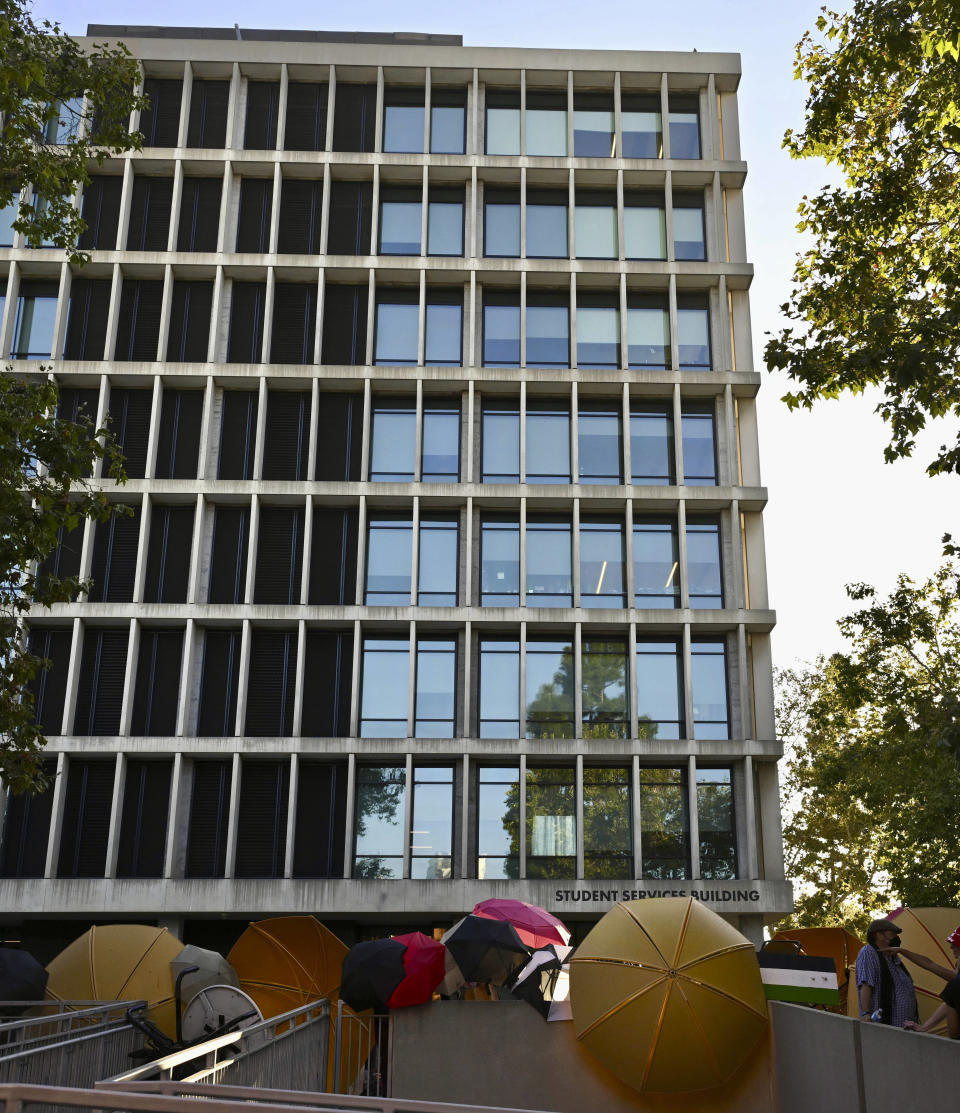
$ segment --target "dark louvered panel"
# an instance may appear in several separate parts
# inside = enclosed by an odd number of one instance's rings
[[[326,137],[326,121],[328,98],[328,85],[323,83],[290,82],[288,86],[284,142],[285,150],[321,151],[325,149]]]
[[[308,631],[306,638],[303,708],[301,733],[305,736],[328,737],[348,737],[350,733],[350,714],[353,637],[351,633],[323,631]]]
[[[325,289],[321,363],[326,364],[356,365],[365,363],[367,322],[368,286],[349,286],[327,285]]]
[[[82,654],[73,732],[79,735],[116,735],[119,729],[125,676],[129,628],[88,628],[84,629]]]
[[[212,603],[243,603],[246,581],[249,523],[249,507],[217,506],[215,511],[211,558],[209,594],[208,601]]]
[[[245,178],[241,180],[236,245],[236,252],[264,253],[269,250],[269,246],[273,183],[272,179]]]
[[[293,727],[297,650],[297,631],[252,630],[252,632],[251,661],[248,680],[245,733],[254,736],[291,736]]]
[[[61,831],[58,876],[63,878],[102,877],[105,871],[115,772],[115,764],[111,761],[80,761],[71,760],[68,769]]]
[[[55,762],[43,762],[43,767],[50,784],[44,793],[36,795],[7,793],[2,842],[0,846],[0,876],[7,878],[38,878],[44,875],[53,798],[53,781],[56,769]]]
[[[263,335],[266,291],[266,283],[233,282],[232,287],[227,359],[228,363],[258,363],[262,361]]]
[[[99,390],[95,388],[73,388],[60,386],[58,394],[57,419],[74,422],[87,419],[92,422],[96,421],[99,394]]]
[[[336,151],[353,152],[372,152],[374,148],[376,115],[376,85],[340,84],[336,85],[332,148]]]
[[[148,736],[167,736],[175,734],[179,693],[184,633],[182,629],[158,630],[142,629],[140,635],[139,653],[132,722],[132,734]]]
[[[165,389],[163,395],[156,467],[156,478],[196,479],[197,475],[204,395],[202,391]]]
[[[90,602],[132,602],[140,525],[140,507],[134,507],[132,514],[126,515],[115,514],[105,521],[95,525],[93,558],[91,572],[92,585],[89,594]]]
[[[153,361],[157,359],[163,287],[163,282],[159,280],[143,280],[123,279],[115,359],[119,361]]]
[[[133,389],[115,388],[111,390],[109,406],[110,428],[124,456],[124,465],[128,478],[144,478],[145,471],[153,392],[149,389]]]
[[[116,250],[117,244],[122,187],[122,176],[91,176],[83,192],[82,217],[87,227],[78,239],[78,247],[83,250]]]
[[[134,179],[131,201],[126,250],[166,251],[168,242],[173,188],[173,178],[139,176]]]
[[[271,338],[270,362],[304,364],[313,362],[314,342],[316,323],[317,286],[313,284],[299,283],[277,283],[274,288],[273,323]]]
[[[225,869],[231,786],[231,763],[227,761],[198,761],[193,764],[193,788],[190,807],[185,874],[187,878],[223,877]]]
[[[303,255],[320,253],[321,214],[323,185],[322,181],[286,179],[282,185],[278,230],[277,252]]]
[[[186,603],[190,568],[195,510],[193,506],[172,506],[155,504],[152,509],[147,559],[144,601],[151,603]]]
[[[309,587],[309,604],[349,605],[355,603],[358,526],[358,512],[353,509],[332,509],[314,508],[312,527],[311,561]]]
[[[310,414],[310,393],[304,392],[268,391],[263,468],[263,478],[279,480],[306,480],[307,472]]]
[[[173,762],[169,761],[128,761],[126,768],[117,868],[117,877],[159,878],[163,876]]]
[[[222,188],[222,178],[184,177],[182,187],[177,248],[181,251],[213,252],[217,248]]]
[[[222,148],[225,144],[230,81],[202,80],[195,79],[192,84],[188,127],[187,146],[194,148]]]
[[[293,876],[300,877],[337,878],[343,877],[346,812],[347,763],[327,763],[303,761],[299,763],[296,807]]]
[[[302,507],[261,506],[258,539],[254,602],[285,605],[300,603],[304,512]]]
[[[200,702],[197,731],[199,736],[231,736],[235,734],[241,646],[241,630],[208,629],[205,633]]]
[[[235,877],[278,878],[284,875],[289,784],[289,763],[285,761],[258,762],[246,761],[242,764],[238,820]]]
[[[280,84],[276,82],[250,81],[247,86],[247,101],[244,140],[244,148],[256,150],[275,150],[277,143],[277,126]]]
[[[252,391],[233,391],[226,390],[223,394],[220,441],[218,463],[218,479],[250,479],[253,473],[258,402],[257,394]]]
[[[112,281],[108,279],[82,279],[74,278],[71,283],[68,319],[64,349],[64,358],[76,360],[100,360],[104,358]],[[96,418],[96,403],[91,407],[91,419]]]
[[[52,667],[38,671],[30,687],[34,702],[35,721],[46,736],[61,734],[68,671],[72,640],[72,629],[66,628],[39,628],[31,630],[28,645],[30,654],[42,660],[50,661]]]
[[[355,181],[332,181],[331,186],[330,217],[329,221],[327,253],[333,255],[369,255],[371,245],[372,183]]]
[[[79,575],[84,530],[82,524],[70,531],[64,525],[58,530],[56,547],[38,568],[38,580],[41,586],[46,586],[50,577],[65,579]]]
[[[209,281],[177,281],[173,284],[167,352],[167,360],[173,362],[205,362],[207,357],[213,296],[213,283]]]
[[[150,107],[141,114],[140,125],[144,147],[174,147],[178,145],[178,139],[182,92],[182,80],[147,78],[144,83],[143,93],[150,99]]]
[[[359,480],[361,463],[363,398],[360,394],[321,393],[319,397],[316,464],[316,480]]]

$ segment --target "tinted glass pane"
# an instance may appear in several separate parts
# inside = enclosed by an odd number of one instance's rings
[[[694,727],[695,736],[699,739],[725,739],[729,737],[727,702],[725,648],[723,642],[694,642],[692,646],[691,669]]]
[[[641,410],[635,409],[631,412],[630,425],[632,482],[636,484],[668,485],[673,481],[673,425],[671,412],[667,406]]]
[[[460,365],[462,361],[462,306],[445,304],[426,304],[425,364],[436,364]]]
[[[50,296],[28,294],[24,291],[18,299],[11,350],[11,359],[45,359],[51,356],[57,301],[55,292]]]
[[[363,665],[361,711],[361,737],[405,738],[407,731],[407,704],[409,673],[409,642],[398,639],[366,639],[363,646]]]
[[[625,108],[622,113],[622,128],[623,158],[662,158],[662,134],[661,113],[657,110],[629,110]]]
[[[637,694],[638,736],[642,738],[679,738],[682,734],[682,688],[680,682],[679,648],[676,643],[669,642],[659,643],[637,641]]]
[[[680,595],[679,559],[676,529],[674,523],[659,522],[640,522],[634,524],[634,571],[636,607],[679,607]]]
[[[627,694],[628,669],[627,664],[627,647],[625,641],[607,641],[585,640],[582,645],[582,678],[581,699],[584,738],[626,738],[629,732],[629,712]]]
[[[482,482],[519,482],[519,410],[485,409],[482,415]]]
[[[458,408],[425,404],[423,416],[422,473],[422,482],[457,482],[459,477],[460,412]]]
[[[365,603],[373,605],[409,605],[411,600],[412,555],[412,524],[409,520],[395,519],[373,519],[369,525],[368,536]]]
[[[446,879],[452,877],[453,785],[453,771],[451,767],[415,769],[413,791],[411,845],[411,877],[423,879]]]
[[[458,524],[455,520],[440,520],[422,519],[420,523],[418,597],[418,603],[422,606],[455,606],[457,601]]]
[[[520,257],[520,203],[513,204],[495,203],[486,203],[484,210],[485,234],[485,255],[503,257]]]
[[[630,772],[624,768],[594,768],[586,767],[583,776],[583,809],[585,876],[589,878],[619,878],[633,875],[631,807],[630,802]]]
[[[667,368],[670,363],[670,341],[669,314],[666,307],[628,307],[627,316],[628,364],[630,368]]]
[[[463,153],[465,149],[465,109],[461,106],[442,106],[432,105],[431,113],[430,149],[432,153]]]
[[[481,524],[481,606],[516,606],[519,602],[519,569],[520,547],[519,524],[515,522],[486,521]]]
[[[526,643],[526,737],[531,738],[565,738],[574,736],[574,669],[572,647],[568,642],[531,640]]]
[[[519,877],[519,771],[511,768],[480,768],[479,773],[477,813],[478,879],[499,879]]]
[[[675,258],[679,260],[701,260],[706,259],[704,237],[704,216],[702,207],[674,207],[673,216]]]
[[[578,367],[604,367],[615,368],[620,366],[620,320],[619,311],[614,307],[577,307],[577,357]]]
[[[694,369],[701,368],[708,369],[711,365],[709,327],[709,314],[707,308],[678,306],[678,354],[681,369]]]
[[[459,256],[463,255],[463,202],[439,202],[431,201],[428,206],[428,254]]]
[[[533,409],[528,409],[526,416],[526,481],[530,483],[570,483],[570,412]]]
[[[526,256],[533,258],[537,257],[550,258],[568,256],[567,233],[567,206],[559,204],[531,204],[528,199],[526,214]]]
[[[526,312],[526,362],[528,366],[565,367],[569,365],[569,309],[565,306],[528,306]]]
[[[415,736],[419,738],[452,738],[454,733],[456,668],[455,641],[420,641],[417,646],[415,716]]]
[[[700,874],[706,879],[726,880],[737,876],[735,827],[731,773],[729,769],[697,769],[697,803],[700,844]]]
[[[488,107],[486,113],[486,153],[494,155],[516,155],[520,153],[520,108]]]
[[[507,366],[518,367],[520,360],[520,306],[484,305],[484,344],[483,364],[490,366]]]
[[[576,842],[575,779],[573,770],[568,767],[548,767],[539,769],[528,767],[526,794],[527,876],[534,878],[559,878],[570,877],[576,861]]]
[[[424,107],[411,105],[390,106],[386,105],[384,111],[383,151],[388,152],[422,152],[424,135]]]
[[[578,417],[578,457],[579,479],[580,483],[621,483],[621,456],[620,415],[618,411],[581,410]]]
[[[13,221],[17,218],[19,210],[19,196],[2,209],[0,209],[0,247],[10,247],[13,243],[13,239],[15,234],[12,227]]]
[[[403,766],[358,766],[356,783],[355,858],[353,876],[360,878],[402,878],[404,844],[403,825],[405,785],[405,771]]]
[[[580,258],[617,258],[619,254],[616,209],[613,207],[577,204],[575,211],[576,254]]]
[[[393,304],[381,303],[377,305],[375,364],[416,364],[418,351],[419,308],[417,304]]]
[[[609,607],[621,607],[625,604],[624,585],[624,537],[622,524],[614,522],[581,522],[580,539],[581,605],[586,608]]]
[[[696,523],[687,521],[687,560],[690,606],[715,609],[723,606],[719,523]]]
[[[528,606],[572,606],[571,527],[569,523],[528,521],[526,537],[526,593]]]
[[[681,417],[684,461],[684,482],[691,485],[715,485],[717,481],[713,414],[705,412],[684,412]]]
[[[566,110],[528,108],[526,115],[526,154],[537,156],[565,156],[567,152],[567,114]]]
[[[385,200],[381,204],[380,227],[380,253],[385,254],[419,255],[421,250],[421,204],[414,202]]]
[[[640,794],[641,841],[643,852],[642,876],[646,878],[668,880],[686,878],[689,866],[687,808],[687,791],[682,769],[642,769]]]
[[[519,728],[518,716],[520,703],[519,692],[520,671],[519,642],[480,641],[479,734],[480,738],[519,738]]]
[[[574,155],[578,157],[613,157],[615,153],[614,146],[614,114],[612,110],[585,110],[574,108]]]
[[[665,213],[662,207],[624,206],[624,233],[625,255],[627,259],[666,259],[666,230]]]
[[[671,97],[669,107],[670,153],[672,159],[697,159],[701,158],[700,145],[698,105],[696,97]]]
[[[412,480],[415,473],[415,454],[416,414],[414,404],[403,406],[376,405],[373,412],[370,479],[375,481]]]

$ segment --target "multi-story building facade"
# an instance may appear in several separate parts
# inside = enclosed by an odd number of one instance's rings
[[[90,27],[92,37],[123,39],[141,61],[151,108],[138,120],[144,150],[94,167],[81,204],[91,261],[82,269],[0,232],[5,296],[0,353],[22,375],[44,360],[60,385],[62,410],[109,419],[127,458],[127,485],[95,477],[129,513],[63,536],[52,565],[93,579],[88,596],[31,617],[31,646],[54,662],[36,688],[54,787],[37,799],[7,798],[0,856],[0,916],[24,940],[71,937],[93,920],[164,922],[188,940],[225,946],[250,917],[311,911],[350,938],[394,928],[445,926],[488,895],[519,896],[587,926],[617,898],[693,892],[754,937],[791,907],[781,851],[766,582],[748,291],[736,94],[738,55],[464,48],[457,37]]]

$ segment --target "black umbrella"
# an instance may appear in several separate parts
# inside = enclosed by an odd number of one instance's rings
[[[345,1003],[357,1012],[372,1008],[379,1012],[386,1012],[388,1000],[405,976],[404,955],[407,949],[406,945],[393,939],[381,939],[355,944],[348,952],[343,962],[340,996]]]
[[[482,982],[497,986],[508,986],[521,967],[529,960],[530,950],[523,942],[511,923],[468,914],[444,936],[443,941],[453,956],[467,981]]]
[[[549,1016],[555,987],[563,964],[572,950],[569,946],[549,945],[535,951],[529,962],[524,966],[511,990],[513,996],[525,1001],[536,1009],[546,1020]]]
[[[43,999],[47,983],[48,975],[46,970],[29,952],[13,948],[0,947],[0,1000],[11,1001],[30,1001]]]

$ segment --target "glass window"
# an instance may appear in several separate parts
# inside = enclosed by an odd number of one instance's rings
[[[381,200],[379,233],[381,254],[421,255],[421,222],[422,204],[419,196],[404,197],[400,191],[387,195]]]
[[[684,402],[681,416],[684,465],[684,482],[689,485],[716,485],[717,478],[713,406]]]
[[[439,89],[434,86],[431,90],[431,108],[430,149],[431,153],[441,153],[462,154],[465,150],[465,91],[457,89]]]
[[[462,193],[454,191],[431,191],[428,200],[428,242],[427,251],[428,255],[453,256],[462,256],[464,252],[464,202]]]
[[[424,129],[424,95],[422,90],[396,90],[386,89],[384,98],[383,152],[423,153]]]
[[[52,350],[58,287],[56,282],[36,282],[26,281],[21,283],[17,302],[11,350],[11,359],[50,359]]]
[[[520,576],[520,537],[518,521],[494,518],[483,520],[481,524],[481,606],[519,606]]]
[[[463,316],[462,293],[458,291],[448,296],[439,291],[428,290],[427,295],[425,331],[425,363],[429,365],[449,365],[460,366],[462,362],[462,320]]]
[[[415,710],[415,738],[453,738],[455,731],[456,651],[456,642],[451,639],[419,639],[417,646]]]
[[[642,875],[643,879],[682,880],[689,876],[689,833],[686,776],[683,768],[640,768],[640,803],[642,862]]]
[[[615,129],[612,97],[606,94],[574,94],[574,155],[578,157],[615,157]]]
[[[423,407],[422,482],[459,482],[460,426],[460,409],[456,402],[425,400]]]
[[[568,766],[527,767],[526,792],[526,874],[528,878],[573,878],[576,870],[576,841],[575,775],[573,768]]]
[[[727,880],[737,877],[737,857],[731,769],[697,768],[697,804],[700,850],[700,877],[709,880]]]
[[[711,365],[711,355],[709,317],[709,311],[706,297],[694,295],[679,295],[677,311],[678,355],[681,370],[709,369]]]
[[[628,680],[627,647],[625,641],[584,639],[582,646],[582,682],[581,686],[582,704],[583,738],[593,739],[624,738],[629,737],[629,711],[627,695]]]
[[[571,527],[569,522],[534,519],[527,522],[526,537],[526,601],[528,607],[572,607]]]
[[[624,546],[624,531],[622,522],[585,520],[580,522],[580,554],[581,606],[589,608],[625,607]]]
[[[568,155],[567,138],[567,93],[549,93],[533,92],[528,90],[526,97],[526,154],[532,156],[564,156]]]
[[[615,304],[601,305],[602,295],[593,296],[579,293],[576,317],[577,329],[577,362],[579,367],[592,368],[620,368],[620,321],[619,310]]]
[[[679,555],[676,522],[652,519],[635,519],[633,530],[635,606],[639,608],[677,608],[680,603]]]
[[[401,765],[379,766],[358,765],[356,773],[356,798],[354,878],[377,879],[399,879],[403,876],[405,768]]]
[[[622,480],[621,461],[622,457],[620,408],[616,404],[593,403],[580,406],[578,417],[578,456],[579,482],[586,484],[619,484]]]
[[[477,816],[478,834],[478,880],[516,879],[519,875],[519,769],[511,767],[481,767],[478,772]]]
[[[0,247],[12,247],[15,234],[12,226],[19,213],[20,199],[18,195],[6,206],[0,210]]]
[[[550,739],[574,737],[574,666],[572,645],[567,641],[527,640],[526,649],[526,738]]]
[[[627,321],[628,362],[629,368],[647,368],[666,369],[671,365],[671,355],[669,311],[665,298],[659,295],[629,294],[628,298]]]
[[[561,191],[549,191],[528,192],[526,206],[526,258],[568,258],[567,213],[567,194]]]
[[[415,474],[416,408],[414,400],[375,400],[373,406],[370,481],[413,481]]]
[[[626,194],[624,200],[624,240],[625,258],[630,259],[666,259],[666,224],[664,204],[662,195],[642,194]]]
[[[519,298],[494,297],[489,294],[484,295],[483,347],[483,365],[490,366],[520,367],[520,326],[521,318]]]
[[[688,519],[686,528],[687,540],[687,566],[689,605],[694,608],[715,609],[723,607],[720,544],[720,527],[718,521],[702,521]]]
[[[409,641],[404,638],[365,638],[363,644],[360,736],[366,738],[405,738],[407,734],[407,710],[409,683]]]
[[[543,403],[528,404],[526,412],[526,466],[525,479],[527,483],[570,483],[570,409]]]
[[[622,153],[624,158],[662,158],[662,124],[660,95],[632,95],[624,94],[621,101],[622,119]]]
[[[541,295],[529,295],[526,311],[526,366],[531,367],[569,367],[569,308],[567,304],[551,304]]]
[[[396,294],[383,294],[376,306],[375,363],[379,365],[389,364],[394,365],[417,364],[418,350],[419,306],[415,294],[408,297]]]
[[[598,193],[578,193],[576,198],[575,215],[575,234],[576,254],[578,258],[619,258],[619,252],[616,203],[616,197]]]
[[[632,831],[630,771],[627,767],[597,767],[585,766],[583,773],[583,812],[584,878],[589,879],[613,879],[633,877]]]
[[[637,640],[637,691],[638,737],[643,738],[677,739],[683,736],[682,687],[679,647],[676,642],[668,641],[660,642]]]
[[[674,469],[674,440],[672,410],[670,403],[646,402],[637,401],[631,407],[630,422],[632,483],[640,485],[669,485],[673,483]]]
[[[692,646],[691,671],[694,729],[694,736],[698,739],[728,739],[729,735],[725,646],[722,641],[693,641]]]
[[[486,90],[485,133],[485,150],[488,155],[520,155],[520,98],[519,91],[504,91]]]
[[[697,159],[701,158],[699,122],[699,97],[695,95],[670,95],[669,100],[669,120],[671,159]]]
[[[420,519],[419,537],[418,604],[422,606],[455,606],[457,602],[458,548],[458,521],[454,518],[438,518],[430,517]]]
[[[520,415],[518,402],[512,400],[503,402],[484,397],[482,401],[481,419],[482,423],[481,445],[482,451],[482,483],[518,483],[520,478],[519,463],[520,459],[519,446]]]
[[[413,780],[410,878],[418,879],[451,879],[452,875],[453,817],[454,810],[453,766],[431,767],[415,766]]]
[[[520,193],[513,191],[486,190],[484,194],[484,255],[490,257],[520,257]]]
[[[411,601],[412,552],[412,521],[408,518],[372,517],[368,525],[365,603],[369,605],[387,605],[408,606]]]
[[[79,125],[82,118],[83,96],[78,96],[55,102],[51,107],[52,116],[46,122],[44,133],[44,141],[49,144],[61,145],[70,143],[77,137]]]
[[[689,198],[675,195],[673,202],[673,219],[674,251],[676,260],[706,260],[704,210],[702,197],[697,196]]]
[[[520,738],[519,712],[520,704],[520,655],[519,642],[481,638],[479,645],[480,662],[479,683],[479,738]]]

